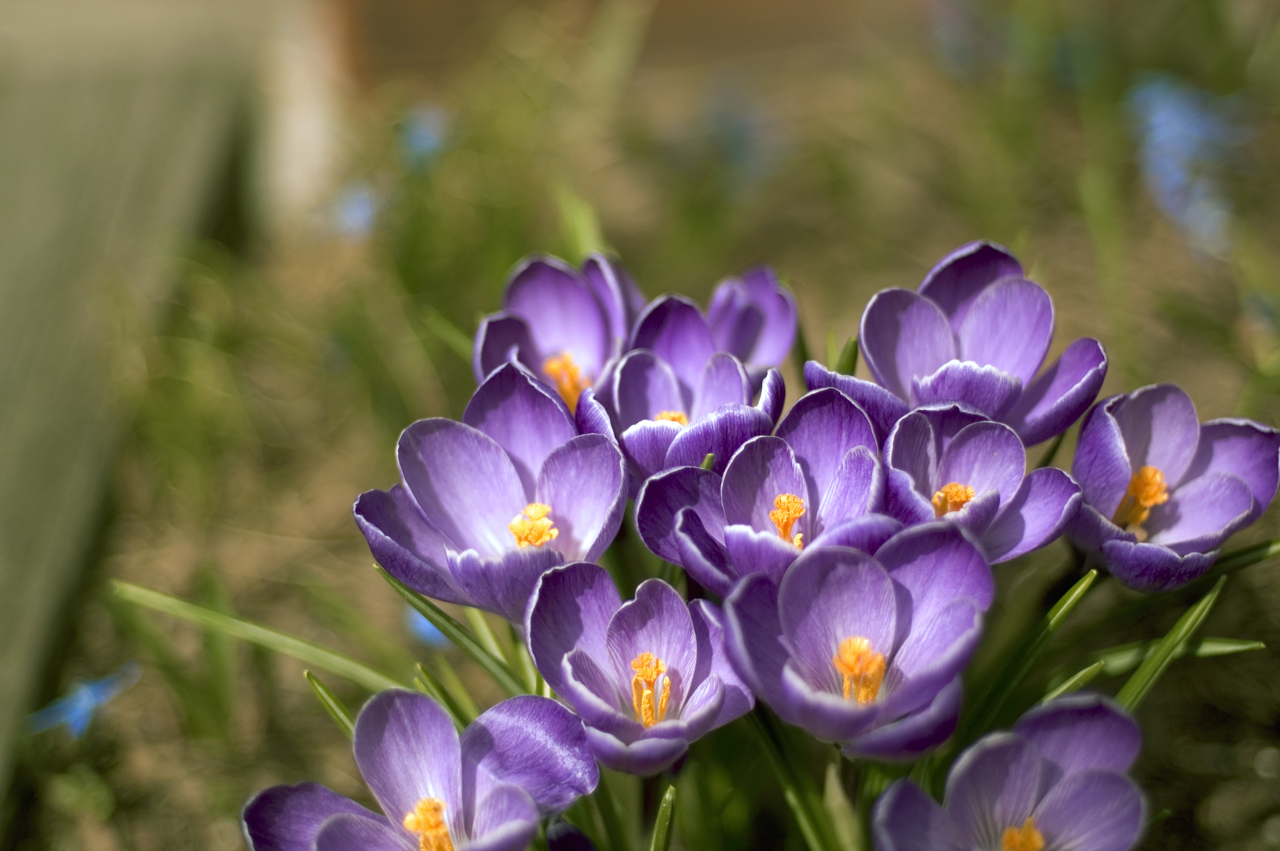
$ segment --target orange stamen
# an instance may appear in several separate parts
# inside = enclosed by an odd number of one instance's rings
[[[544,371],[553,381],[559,394],[571,411],[576,413],[576,407],[579,397],[584,390],[591,385],[591,380],[582,374],[581,370],[570,353],[565,350],[557,355],[545,359],[542,366]]]
[[[974,487],[953,482],[944,486],[933,495],[932,502],[935,512],[935,517],[939,518],[949,513],[961,510],[975,495]]]
[[[550,506],[539,503],[529,503],[521,513],[510,522],[508,528],[515,538],[516,545],[520,548],[531,546],[540,547],[559,536],[559,531],[547,516],[551,510]]]
[[[840,642],[837,654],[832,658],[833,664],[843,681],[843,695],[846,700],[855,699],[860,705],[872,702],[876,699],[885,673],[886,664],[884,655],[874,651],[869,640],[860,636],[846,638]]]
[[[670,695],[670,677],[664,676],[666,669],[664,662],[650,652],[642,652],[631,661],[631,666],[636,672],[632,680],[633,694],[633,707],[637,718],[646,729],[665,719]],[[659,676],[664,681],[655,707],[655,693]]]
[[[770,511],[769,517],[777,529],[780,538],[791,543],[799,548],[803,548],[803,534],[792,535],[792,528],[795,523],[805,512],[805,504],[801,498],[793,494],[785,493],[775,497],[774,504],[774,510]]]
[[[661,411],[654,417],[655,421],[665,421],[674,422],[682,426],[687,426],[689,422],[687,415],[679,411]]]
[[[421,798],[412,811],[405,815],[402,824],[407,831],[419,835],[419,851],[455,851],[450,838],[448,828],[443,815],[445,807],[444,802],[437,798]]]
[[[1011,826],[1005,828],[1001,841],[1001,851],[1041,851],[1045,845],[1044,836],[1036,829],[1034,817],[1028,817],[1020,828]]]
[[[1161,470],[1152,466],[1143,466],[1132,476],[1125,494],[1112,518],[1112,522],[1137,536],[1140,541],[1144,541],[1148,535],[1142,526],[1148,518],[1152,507],[1165,503],[1169,498],[1166,480]]]

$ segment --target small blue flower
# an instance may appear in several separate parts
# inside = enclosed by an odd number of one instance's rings
[[[411,110],[398,125],[402,150],[410,168],[416,170],[425,170],[431,163],[434,158],[444,147],[448,133],[450,118],[448,111],[441,107],[423,102]]]
[[[353,185],[345,190],[338,199],[333,212],[335,229],[342,236],[354,239],[364,239],[372,231],[381,205],[380,201],[370,184],[362,182]]]
[[[436,648],[446,648],[450,643],[447,637],[433,624],[426,617],[410,606],[406,605],[404,616],[404,623],[407,630],[417,641],[429,647]]]
[[[87,730],[96,709],[108,702],[121,692],[136,683],[141,675],[141,666],[135,661],[130,661],[114,673],[101,679],[75,682],[67,694],[29,716],[29,726],[34,733],[43,732],[61,724],[67,725],[74,738],[80,739]]]

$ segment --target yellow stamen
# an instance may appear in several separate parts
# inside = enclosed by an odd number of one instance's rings
[[[633,705],[637,719],[647,728],[663,720],[666,714],[670,695],[670,677],[664,676],[666,669],[664,662],[650,652],[642,652],[631,661],[631,666],[636,672],[632,680],[633,694]],[[661,675],[663,682],[656,706],[654,700],[657,681]]]
[[[837,654],[832,658],[833,664],[843,681],[843,695],[846,700],[855,698],[860,705],[875,701],[884,676],[886,665],[884,655],[874,651],[869,640],[860,636],[846,638],[840,642]]]
[[[665,421],[674,422],[682,426],[687,426],[689,423],[687,415],[679,411],[661,411],[654,417],[655,421]]]
[[[522,513],[513,519],[508,526],[510,532],[514,535],[516,545],[521,548],[529,546],[540,547],[559,536],[559,531],[547,516],[551,510],[550,506],[538,503],[529,503]]]
[[[1003,833],[1001,843],[1001,851],[1041,851],[1045,845],[1044,836],[1036,829],[1034,817],[1028,817],[1020,828],[1016,827],[1006,827]]]
[[[1168,499],[1167,483],[1161,470],[1152,466],[1143,466],[1132,476],[1125,494],[1111,521],[1138,537],[1139,541],[1144,541],[1148,535],[1142,526],[1148,518],[1152,507],[1165,503]]]
[[[447,825],[444,819],[444,802],[437,798],[421,798],[412,811],[405,815],[402,826],[408,831],[419,835],[419,851],[454,851]]]
[[[575,412],[580,393],[592,384],[587,376],[582,375],[581,370],[570,353],[563,350],[560,354],[545,359],[542,366],[544,371],[553,381],[559,393],[571,412]]]
[[[974,487],[953,482],[946,485],[935,493],[932,499],[936,517],[941,517],[949,513],[961,510],[975,495]]]
[[[793,544],[799,548],[803,547],[803,534],[792,535],[792,528],[794,524],[805,512],[805,504],[801,498],[793,494],[785,493],[775,497],[773,510],[769,513],[769,517],[777,529],[780,538]]]

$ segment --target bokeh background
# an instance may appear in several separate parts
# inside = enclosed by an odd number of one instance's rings
[[[617,252],[649,297],[675,289],[703,300],[717,280],[767,262],[795,289],[810,355],[832,361],[876,289],[915,286],[934,262],[962,242],[983,237],[1011,246],[1058,307],[1054,355],[1078,335],[1102,338],[1112,358],[1104,395],[1159,380],[1182,383],[1205,418],[1238,415],[1280,423],[1280,13],[1275,0],[527,0],[10,0],[0,12],[0,808],[0,841],[9,849],[242,849],[238,809],[257,788],[312,777],[349,796],[364,795],[345,739],[317,703],[296,662],[121,603],[108,583],[123,578],[327,644],[401,677],[418,661],[450,663],[480,703],[498,699],[496,688],[451,651],[415,639],[350,518],[355,495],[395,480],[394,438],[414,418],[459,415],[472,389],[470,342],[479,314],[496,309],[508,270],[524,255],[542,250],[575,260],[600,247]],[[1280,655],[1272,651],[1177,662],[1139,713],[1148,741],[1138,772],[1156,815],[1144,848],[1280,849]],[[773,780],[730,726],[699,746],[717,755],[681,775],[680,848],[800,848]],[[1163,634],[1179,611],[1165,605],[1117,619],[1131,597],[1107,584],[1065,628],[1036,685],[1065,672],[1064,646],[1100,648]],[[1280,646],[1280,566],[1266,562],[1236,575],[1203,631]],[[84,736],[31,730],[30,712],[133,659],[142,663],[142,680],[97,710]],[[998,581],[1029,600],[1051,590],[1066,548],[999,567]],[[1274,536],[1275,511],[1236,544]],[[353,708],[367,695],[334,678],[331,687]],[[655,791],[637,787],[640,819]]]

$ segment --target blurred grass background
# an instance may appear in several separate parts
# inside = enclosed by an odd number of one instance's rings
[[[436,653],[409,638],[397,599],[376,577],[349,510],[357,493],[395,481],[394,440],[406,423],[424,416],[459,416],[473,387],[468,346],[479,314],[496,309],[508,269],[526,253],[545,250],[575,260],[596,247],[617,251],[649,297],[674,289],[703,300],[719,278],[768,262],[795,288],[809,345],[817,358],[855,332],[866,299],[883,286],[915,287],[935,260],[970,238],[1010,245],[1058,306],[1054,355],[1079,335],[1102,338],[1113,360],[1104,395],[1158,380],[1182,383],[1203,417],[1247,415],[1275,425],[1280,374],[1280,7],[1264,0],[1136,0],[1132,2],[765,0],[552,0],[542,3],[380,0],[278,3],[242,86],[224,124],[228,154],[203,154],[219,178],[194,200],[210,211],[165,248],[94,266],[92,359],[114,418],[106,517],[47,654],[41,684],[23,713],[135,657],[145,664],[143,680],[101,710],[86,736],[17,733],[15,773],[5,800],[6,848],[240,849],[239,809],[252,792],[271,783],[318,779],[345,795],[364,796],[346,741],[325,715],[295,663],[111,601],[105,583],[115,577],[176,594],[336,647],[399,677]],[[1140,713],[1149,740],[1138,772],[1159,818],[1144,848],[1280,848],[1280,656],[1269,650],[1239,657],[1178,662]],[[799,848],[772,779],[730,726],[700,744],[682,777],[681,848]],[[1267,563],[1234,578],[1204,632],[1280,644],[1280,575]],[[1070,635],[1091,649],[1164,633],[1178,612],[1090,629],[1122,593],[1108,586]],[[1002,586],[1032,596],[1052,584],[1063,550],[999,567]],[[480,702],[498,699],[494,687],[445,650]],[[330,686],[354,709],[366,695],[333,677]],[[1275,511],[1240,540],[1275,534]]]

